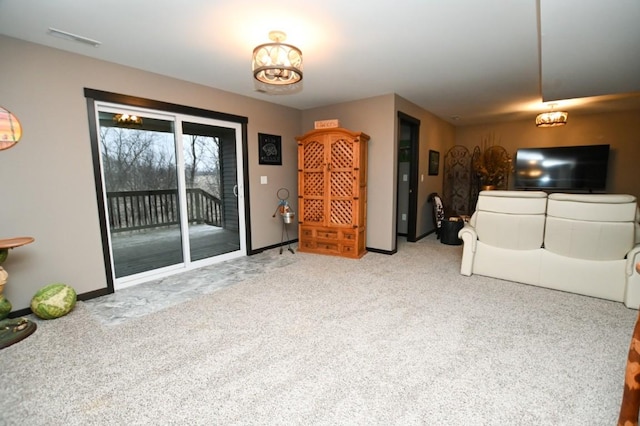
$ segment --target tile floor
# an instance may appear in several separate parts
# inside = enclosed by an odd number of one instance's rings
[[[217,290],[241,281],[251,276],[268,273],[272,269],[288,265],[296,262],[296,255],[291,253],[284,247],[282,255],[279,248],[268,250],[258,254],[227,261],[119,290],[114,293],[83,302],[92,315],[102,323],[106,325],[116,325],[131,319],[141,317],[178,304],[205,294],[209,294]]]

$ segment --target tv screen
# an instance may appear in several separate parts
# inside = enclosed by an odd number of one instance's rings
[[[587,146],[551,147],[541,148],[526,148],[517,150],[515,165],[515,188],[520,189],[565,190],[582,190],[589,191],[606,189],[606,182],[609,151],[609,145],[589,145]]]

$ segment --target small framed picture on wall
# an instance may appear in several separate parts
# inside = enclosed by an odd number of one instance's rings
[[[281,136],[258,133],[259,149],[259,164],[264,165],[282,165]]]
[[[439,151],[429,150],[429,156],[428,175],[438,175],[439,171],[439,159],[440,153],[438,152]]]

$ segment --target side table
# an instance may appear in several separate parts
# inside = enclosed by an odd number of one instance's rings
[[[24,339],[33,333],[36,329],[37,325],[25,318],[5,319],[3,316],[0,322],[0,350]],[[0,264],[7,258],[9,249],[16,248],[33,242],[35,238],[29,237],[16,237],[18,238],[0,239]],[[0,301],[4,301],[3,289],[8,279],[8,274],[0,265],[0,272],[4,272],[0,278]]]
[[[441,243],[449,245],[461,245],[463,241],[458,238],[458,233],[464,226],[464,221],[460,218],[454,217],[442,220],[441,227],[441,236],[440,234]]]

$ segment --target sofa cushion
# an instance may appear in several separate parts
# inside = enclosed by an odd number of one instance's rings
[[[598,260],[615,260],[624,259],[629,250],[634,246],[634,225],[630,222],[604,222],[571,220],[547,216],[544,244],[546,250],[560,255],[579,259]]]
[[[635,197],[631,195],[619,194],[571,194],[557,193],[549,195],[547,206],[547,215],[555,217],[588,221],[629,222],[634,222],[637,208]]]
[[[513,214],[545,214],[547,202],[547,194],[542,191],[506,191],[499,190],[495,191],[483,191],[479,194],[476,211],[484,211]]]
[[[636,198],[630,195],[606,194],[551,194],[548,199],[544,246],[548,251],[564,256],[578,259],[595,260],[615,260],[624,259],[629,250],[634,246],[635,234]]]
[[[506,249],[525,250],[539,249],[542,245],[543,240],[547,194],[541,191],[482,191],[479,196],[473,224],[476,230],[479,241],[494,247]]]

